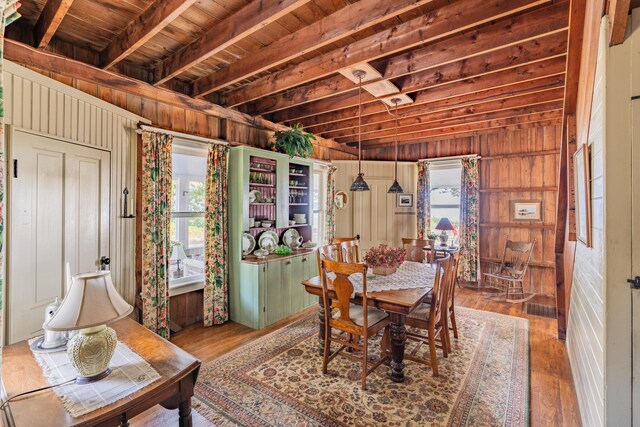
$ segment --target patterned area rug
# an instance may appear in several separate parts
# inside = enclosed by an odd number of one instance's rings
[[[330,363],[328,375],[321,374],[322,359],[318,352],[317,316],[311,315],[205,365],[200,372],[193,407],[215,425],[268,426],[370,426],[374,425],[397,426],[415,425],[452,426],[527,426],[529,421],[529,344],[528,321],[524,319],[457,307],[459,340],[453,340],[453,353],[446,360],[439,355],[440,377],[434,378],[429,367],[406,360],[405,382],[398,385],[389,379],[389,366],[382,365],[367,378],[367,391],[360,390],[360,364],[339,356]],[[373,355],[379,352],[379,337],[374,340]],[[422,346],[418,354],[428,357],[428,349]]]

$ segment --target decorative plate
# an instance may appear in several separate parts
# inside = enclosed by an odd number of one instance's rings
[[[249,192],[249,203],[259,202],[262,198],[261,192],[257,190],[253,190]]]
[[[243,233],[242,240],[242,252],[243,256],[249,255],[255,249],[256,243],[255,239],[251,234],[247,233]]]
[[[278,244],[278,238],[277,234],[273,231],[264,231],[259,238],[258,243],[261,249],[268,250],[270,253],[274,251]]]
[[[290,248],[292,248],[294,243],[300,236],[299,232],[295,228],[291,228],[287,230],[286,230],[284,234],[283,235],[282,240],[284,244],[285,245]]]
[[[313,249],[314,248],[317,246],[317,243],[310,241],[308,241],[302,244],[303,248],[309,249]]]

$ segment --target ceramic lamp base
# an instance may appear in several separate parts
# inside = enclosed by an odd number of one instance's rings
[[[447,235],[446,231],[442,231],[441,235],[439,236],[441,243],[442,246],[447,245],[448,239],[448,233]]]
[[[79,375],[76,382],[81,383],[93,382],[105,377],[110,374],[109,364],[115,350],[117,343],[117,336],[114,330],[103,325],[91,328],[81,329],[78,334],[71,339],[67,345],[67,354],[73,367],[75,368]]]

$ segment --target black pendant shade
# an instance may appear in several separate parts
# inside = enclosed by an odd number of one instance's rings
[[[363,173],[359,173],[355,180],[353,182],[350,188],[350,191],[370,191],[370,189],[368,185],[364,179],[364,175]]]
[[[404,193],[404,191],[403,189],[396,179],[388,190],[388,193]]]

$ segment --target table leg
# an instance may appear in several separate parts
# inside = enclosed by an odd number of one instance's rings
[[[397,313],[391,313],[390,333],[391,349],[392,356],[390,364],[392,369],[391,372],[391,379],[395,382],[404,382],[404,355],[406,339],[405,315]]]
[[[191,401],[189,397],[187,400],[180,402],[179,407],[179,427],[192,427]]]
[[[319,344],[319,352],[322,356],[324,352],[325,322],[325,309],[323,300],[322,296],[318,297],[319,301],[319,308],[318,312],[319,326],[318,338]],[[328,300],[328,303],[331,304],[331,300]]]

